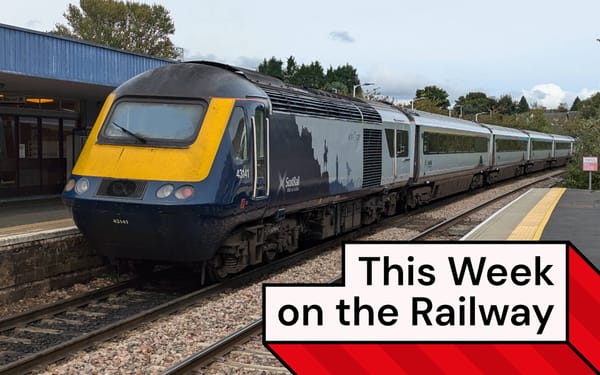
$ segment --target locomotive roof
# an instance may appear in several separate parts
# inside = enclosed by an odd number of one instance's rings
[[[295,87],[287,84],[276,78],[254,71],[214,62],[199,61],[167,65],[141,74],[129,80],[115,90],[116,97],[129,95],[138,96],[177,97],[181,98],[198,97],[204,98],[215,97],[232,97],[236,98],[261,97],[270,99],[273,111],[278,111],[319,117],[334,118],[359,122],[382,123],[381,114],[368,103],[363,100],[335,94],[319,90]]]
[[[266,94],[255,85],[239,74],[214,65],[189,63],[179,63],[163,66],[137,75],[124,83],[115,90],[116,96],[145,96],[187,98],[232,97],[260,97],[267,98]]]
[[[411,110],[410,113],[414,119],[415,123],[418,125],[423,125],[436,128],[458,130],[478,133],[482,133],[486,135],[490,135],[490,131],[481,125],[477,123],[465,120],[444,116],[416,110]]]

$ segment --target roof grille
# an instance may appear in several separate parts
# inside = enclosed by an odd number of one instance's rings
[[[267,94],[271,101],[274,111],[278,111],[322,117],[340,119],[358,122],[377,123],[382,123],[381,117],[376,110],[363,101],[343,99],[332,95],[326,95],[316,90],[305,91],[299,89],[275,87],[258,83],[259,85]]]

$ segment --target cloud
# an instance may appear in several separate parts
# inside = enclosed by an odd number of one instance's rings
[[[41,27],[42,23],[41,21],[37,19],[32,19],[34,20],[28,20],[25,25],[26,28],[30,29],[37,30]]]
[[[350,36],[349,32],[345,31],[333,31],[328,35],[334,40],[347,43],[354,43],[355,39],[354,38]]]
[[[525,97],[530,105],[537,104],[548,109],[555,109],[562,103],[566,103],[569,107],[577,96],[578,97],[583,100],[591,96],[599,90],[585,88],[577,92],[566,91],[556,84],[552,83],[546,83],[533,86],[530,90],[523,90],[522,93]]]

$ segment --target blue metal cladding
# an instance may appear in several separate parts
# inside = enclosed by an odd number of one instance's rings
[[[130,53],[110,48],[30,30],[0,24],[0,71],[4,72],[37,77],[95,84],[107,86],[117,86],[132,77],[142,72],[175,62],[174,61]]]

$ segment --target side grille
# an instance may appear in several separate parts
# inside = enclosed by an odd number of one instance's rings
[[[147,183],[144,181],[138,181],[119,179],[103,179],[96,194],[98,196],[106,196],[122,198],[142,199]]]
[[[364,187],[379,186],[381,182],[382,170],[382,131],[377,129],[363,129],[363,179],[362,186]]]

